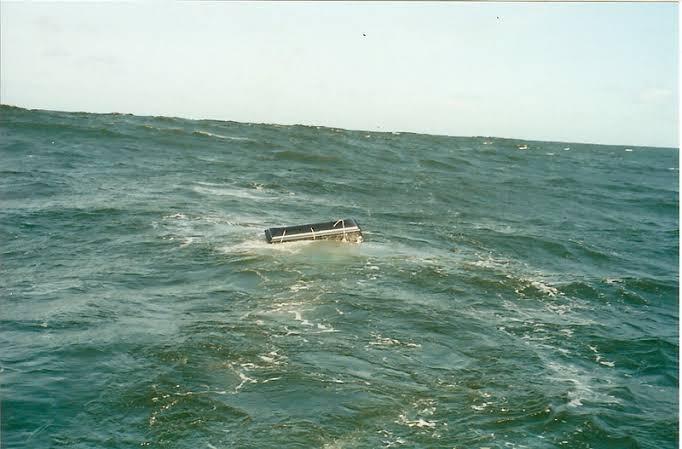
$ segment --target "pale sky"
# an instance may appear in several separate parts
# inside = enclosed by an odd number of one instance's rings
[[[217,119],[262,123],[307,124],[379,131],[405,131],[462,136],[478,135],[575,142],[678,147],[678,3],[623,3],[315,2],[59,3],[1,2],[0,7],[0,102],[20,107],[69,111],[112,112]]]

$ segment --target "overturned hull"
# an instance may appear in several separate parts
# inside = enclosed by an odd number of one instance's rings
[[[362,232],[357,222],[353,219],[344,219],[329,222],[283,227],[276,227],[265,229],[266,238],[269,243],[282,243],[303,240],[335,240],[353,243],[360,243],[363,239]]]

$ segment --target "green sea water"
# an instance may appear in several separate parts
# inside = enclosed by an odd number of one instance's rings
[[[679,283],[678,152],[672,149],[526,141],[487,137],[455,137],[108,114],[48,112],[0,106],[0,360],[1,442],[3,448],[596,448],[674,448],[678,443]],[[365,243],[311,242],[271,245],[264,240],[264,228],[354,217],[363,229]]]

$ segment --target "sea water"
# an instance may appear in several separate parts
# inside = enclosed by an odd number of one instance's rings
[[[0,320],[2,448],[511,448],[673,448],[678,441],[678,251],[678,154],[676,149],[546,142],[488,137],[457,137],[110,114],[48,112],[0,106]],[[364,231],[365,243],[352,245],[329,241],[267,245],[264,228],[355,217]]]

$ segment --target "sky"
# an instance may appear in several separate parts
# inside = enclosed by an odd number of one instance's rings
[[[317,125],[377,131],[403,131],[460,136],[491,136],[572,142],[679,147],[678,3],[311,2],[45,3],[4,1],[0,3],[0,103],[23,107],[67,111],[112,112],[228,120],[243,122]]]

